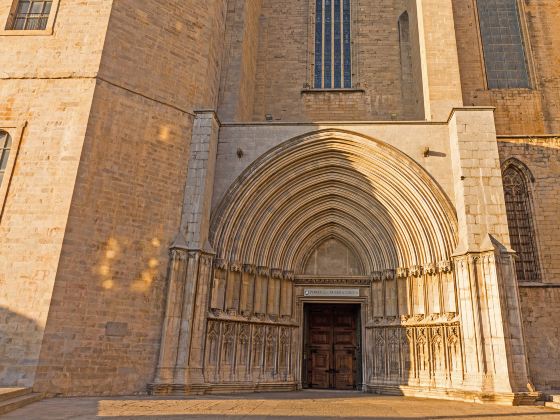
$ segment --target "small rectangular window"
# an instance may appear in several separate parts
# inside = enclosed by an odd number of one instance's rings
[[[517,0],[477,0],[477,4],[488,88],[493,89],[524,88],[530,88],[529,76],[520,22],[520,17]]]
[[[42,30],[46,29],[52,6],[52,0],[43,0],[39,1],[29,0],[19,0],[14,12],[11,24],[8,25],[10,30]]]

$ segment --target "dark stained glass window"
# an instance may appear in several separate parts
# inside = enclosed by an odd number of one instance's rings
[[[517,0],[477,0],[480,27],[488,87],[492,89],[523,88],[530,88],[528,69],[520,23],[520,18]]]
[[[504,191],[511,245],[513,249],[517,253],[516,268],[517,277],[519,281],[540,281],[538,265],[537,252],[535,233],[533,225],[533,217],[529,191],[526,178],[521,170],[514,165],[510,165],[504,170],[503,177]]]
[[[350,0],[316,0],[315,7],[315,51],[314,88],[352,88],[351,63],[351,25]]]

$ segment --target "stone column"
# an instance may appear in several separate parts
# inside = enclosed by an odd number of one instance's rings
[[[249,264],[244,264],[243,268],[241,289],[240,302],[240,311],[242,315],[247,316],[251,315],[253,312],[253,299],[255,282],[256,270],[255,265]]]
[[[388,317],[396,317],[398,314],[398,310],[397,303],[398,299],[397,294],[397,286],[395,276],[393,270],[384,270],[383,274],[385,285],[385,315]]]
[[[281,287],[281,305],[280,303],[281,310],[280,317],[287,319],[292,317],[292,309],[293,291],[293,287],[294,273],[291,271],[285,271],[283,274],[282,286]]]
[[[180,229],[171,248],[171,258],[168,273],[168,290],[158,366],[152,391],[158,393],[183,385],[185,392],[194,385],[203,383],[202,368],[203,364],[204,342],[211,276],[211,263],[213,251],[208,241],[210,218],[210,211],[219,129],[219,121],[213,111],[197,111],[192,132],[191,150],[183,201],[183,208]]]
[[[372,295],[371,300],[373,309],[372,314],[373,318],[382,318],[384,315],[384,302],[383,279],[383,272],[377,271],[372,273],[371,278],[371,291]]]
[[[408,268],[401,267],[396,270],[395,275],[397,279],[398,297],[398,311],[400,316],[406,317],[412,315],[411,295],[410,290],[410,285],[408,277]]]
[[[504,394],[527,392],[529,381],[522,327],[517,282],[512,255],[509,245],[509,236],[494,121],[492,108],[465,108],[454,110],[449,121],[456,207],[459,226],[459,244],[454,254],[454,263],[465,359],[464,383],[466,387],[489,393]]]

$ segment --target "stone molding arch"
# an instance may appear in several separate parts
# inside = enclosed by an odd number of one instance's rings
[[[534,177],[531,170],[529,169],[527,165],[520,160],[514,157],[510,157],[504,161],[501,166],[502,173],[509,168],[513,168],[517,170],[525,179],[527,186],[531,186],[535,181]]]
[[[371,272],[389,268],[423,265],[448,259],[457,243],[457,221],[454,207],[435,180],[417,163],[407,155],[383,142],[354,132],[335,129],[325,129],[297,137],[278,145],[251,164],[234,182],[212,215],[210,240],[219,258],[287,270],[301,270],[303,257],[320,231],[319,238],[332,234],[347,243],[352,243],[366,269]]]

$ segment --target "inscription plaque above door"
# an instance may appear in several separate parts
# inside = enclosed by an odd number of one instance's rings
[[[359,297],[360,295],[359,289],[354,289],[332,288],[328,289],[324,288],[314,288],[312,289],[304,289],[304,296],[327,297]]]

